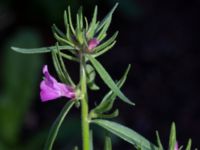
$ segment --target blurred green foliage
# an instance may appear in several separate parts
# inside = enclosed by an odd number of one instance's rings
[[[3,61],[2,65],[1,74],[3,77],[1,82],[3,83],[2,90],[0,94],[0,136],[0,150],[9,149],[20,142],[21,133],[24,121],[25,121],[25,116],[37,92],[36,89],[38,86],[38,78],[40,74],[40,69],[42,64],[42,60],[41,56],[36,55],[32,55],[28,56],[19,54],[10,50],[10,45],[22,45],[26,47],[36,47],[40,46],[41,42],[41,38],[39,34],[35,30],[29,29],[23,29],[14,34],[5,44],[3,48]]]

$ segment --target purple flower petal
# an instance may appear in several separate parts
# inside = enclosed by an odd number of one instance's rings
[[[70,86],[67,85],[63,83],[58,82],[53,76],[51,76],[48,70],[48,66],[46,64],[43,68],[44,79],[45,80],[41,81],[40,88],[40,97],[43,102],[46,101],[52,100],[56,99],[60,97],[75,98],[75,93],[74,89]]]
[[[94,38],[90,40],[88,44],[88,49],[91,50],[95,48],[100,42],[95,38]]]
[[[179,150],[178,146],[178,142],[176,142],[174,149],[175,150]]]

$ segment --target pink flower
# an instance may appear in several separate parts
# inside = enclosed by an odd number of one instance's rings
[[[58,82],[53,76],[51,76],[48,70],[48,66],[46,64],[43,68],[44,79],[40,84],[40,97],[42,101],[43,102],[56,99],[62,97],[66,97],[71,99],[75,98],[75,93],[74,89],[70,86],[63,83]]]
[[[88,44],[88,50],[90,51],[94,49],[100,42],[95,38],[94,38],[90,40]]]
[[[174,149],[175,150],[179,150],[178,146],[178,142],[176,142]]]

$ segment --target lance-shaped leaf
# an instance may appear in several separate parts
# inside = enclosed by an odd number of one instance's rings
[[[113,43],[106,47],[102,50],[92,55],[95,57],[97,57],[105,53],[113,47],[116,43],[116,41],[113,42]]]
[[[82,43],[83,45],[83,40],[84,42],[83,37],[84,39],[83,34],[83,20],[82,7],[80,7],[77,15],[76,16],[76,26],[77,24],[76,29],[76,35],[77,39],[81,45]]]
[[[74,87],[75,89],[75,85],[70,76],[65,66],[63,59],[61,55],[61,53],[57,44],[57,51],[60,62],[61,70],[62,70],[65,77],[68,83]]]
[[[164,150],[163,147],[162,143],[161,142],[160,137],[158,131],[156,131],[157,142],[158,146],[158,150]]]
[[[71,17],[71,9],[69,5],[68,8],[68,19],[70,27],[71,30],[74,35],[75,35],[75,29],[74,29]]]
[[[92,110],[91,111],[91,112],[96,113],[103,113],[109,111],[112,107],[117,95],[112,91],[112,90],[108,92],[104,97],[100,104]],[[127,78],[127,76],[130,70],[131,66],[132,65],[128,65],[128,66],[123,76],[122,77],[116,84],[119,88],[121,88],[125,82]]]
[[[57,56],[58,51],[52,51],[52,58],[54,66],[60,80],[64,83],[70,84],[69,83],[64,74],[60,65],[60,63]]]
[[[128,99],[120,90],[110,76],[101,64],[93,57],[89,55],[86,55],[87,57],[90,61],[100,76],[107,86],[120,98],[125,102],[131,105],[136,105]]]
[[[115,4],[115,5],[111,10],[100,23],[97,28],[96,31],[97,32],[99,32],[101,29],[106,23],[110,18],[111,17],[112,17],[113,12],[114,12],[118,5],[118,3]]]
[[[15,47],[11,47],[11,49],[17,52],[27,54],[33,54],[42,53],[46,53],[50,52],[54,50],[56,50],[56,46],[51,46],[49,47],[34,48],[23,48]],[[59,46],[59,49],[62,50],[74,50],[74,48],[70,46]]]
[[[174,121],[171,126],[171,128],[169,140],[169,150],[174,150],[176,142],[177,142],[176,139],[176,127]]]
[[[53,144],[57,136],[59,130],[61,126],[63,121],[64,121],[64,119],[68,113],[70,109],[71,109],[75,102],[75,100],[72,100],[68,101],[57,118],[54,123],[52,127],[51,128],[50,132],[48,136],[48,138],[46,142],[45,147],[44,149],[47,150],[52,150]]]
[[[62,44],[62,45],[66,45],[66,44],[72,47],[76,47],[75,46],[72,42],[69,41],[65,38],[60,37],[55,31],[53,34],[56,40]]]
[[[106,21],[102,29],[101,28],[101,32],[100,30],[99,33],[97,37],[98,40],[101,41],[106,37],[106,33],[110,25],[112,18],[113,17],[109,17]]]
[[[89,64],[86,65],[86,69],[87,83],[88,85],[91,90],[99,90],[99,87],[95,84],[95,80],[96,74],[95,69]]]
[[[145,138],[133,130],[129,128],[115,122],[110,121],[106,120],[98,119],[96,119],[91,122],[94,123],[104,128],[112,133],[117,136],[133,145],[137,148],[141,147],[142,150],[158,150],[158,149],[155,145],[150,142]]]
[[[97,23],[97,18],[98,6],[95,6],[94,12],[93,15],[92,20],[89,26],[89,28],[87,34],[87,35],[89,39],[93,37],[95,32],[96,26],[97,28],[97,24],[96,21]]]
[[[111,38],[110,38],[105,42],[101,44],[95,48],[94,49],[95,52],[98,52],[103,50],[114,42],[118,34],[118,31],[116,31]]]
[[[193,140],[189,139],[186,147],[186,150],[191,150],[192,145],[192,141]]]
[[[104,150],[112,150],[112,142],[110,137],[108,136],[106,136],[105,139]]]
[[[63,38],[66,38],[65,34],[54,24],[53,23],[52,30],[53,34],[55,32],[56,33]]]

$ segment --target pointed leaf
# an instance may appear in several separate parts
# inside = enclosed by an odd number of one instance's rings
[[[73,34],[75,35],[75,31],[73,25],[71,17],[71,9],[69,5],[68,7],[68,17],[70,28]]]
[[[94,123],[104,128],[117,136],[135,146],[136,148],[141,147],[142,149],[143,150],[158,150],[158,149],[155,145],[150,142],[145,138],[133,130],[129,128],[115,122],[110,121],[106,120],[98,119],[96,119],[91,122]]]
[[[51,128],[50,132],[48,136],[48,138],[46,142],[45,147],[44,149],[47,150],[52,150],[53,144],[57,136],[59,130],[61,126],[63,121],[64,121],[64,119],[68,113],[70,109],[71,109],[75,102],[75,100],[72,100],[68,101],[57,118],[54,123],[52,127]]]
[[[177,142],[176,139],[176,127],[174,121],[171,126],[170,136],[169,141],[169,150],[174,150],[176,142]]]
[[[186,150],[191,150],[192,145],[192,141],[193,140],[189,139],[186,147]]]
[[[56,33],[63,38],[65,38],[65,34],[54,24],[53,24],[52,28],[53,34],[55,32]]]
[[[160,139],[158,131],[156,131],[157,143],[159,147],[159,150],[164,150]]]
[[[97,18],[98,6],[95,6],[94,12],[93,15],[92,20],[89,26],[89,28],[87,34],[87,35],[89,39],[93,37],[94,35],[94,34],[96,27]]]
[[[113,43],[108,46],[104,49],[92,55],[95,57],[97,57],[105,53],[113,47],[116,43],[116,41],[113,42]]]
[[[114,42],[118,34],[118,31],[116,31],[110,39],[109,39],[105,42],[101,44],[95,48],[94,49],[95,52],[97,52],[101,51],[107,47],[111,44],[112,44],[113,40]]]
[[[101,113],[109,111],[112,107],[117,95],[111,90],[111,91],[106,94],[100,104],[91,111],[93,111],[97,113]],[[125,81],[126,81],[128,73],[131,67],[131,65],[128,65],[128,66],[124,74],[120,80],[118,81],[116,85],[120,88],[121,88]]]
[[[35,48],[23,48],[15,47],[11,47],[11,49],[17,52],[27,54],[31,54],[44,53],[51,52],[51,51],[56,49],[56,46],[49,46],[51,47],[47,47]],[[59,49],[63,50],[64,49],[69,50],[73,50],[74,48],[70,46],[59,46]]]
[[[131,105],[134,105],[134,103],[129,100],[120,90],[110,76],[107,72],[103,67],[96,59],[89,55],[87,55],[87,57],[90,61],[100,76],[107,86],[119,97],[125,102]]]
[[[97,31],[96,29],[97,32],[104,26],[108,19],[110,19],[110,17],[112,17],[113,12],[114,12],[118,5],[118,3],[115,4],[115,5],[111,10],[106,16],[100,23],[98,26]]]
[[[108,136],[106,136],[105,141],[104,150],[112,150],[112,142],[110,137]]]

